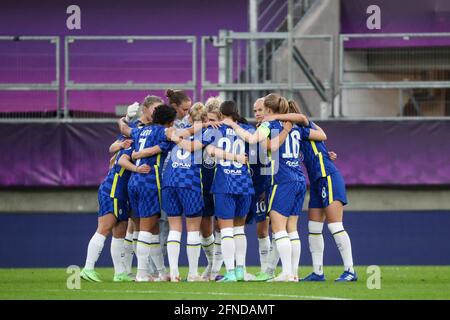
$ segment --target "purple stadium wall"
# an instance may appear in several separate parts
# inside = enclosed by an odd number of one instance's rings
[[[450,185],[450,150],[447,146],[450,140],[450,121],[331,121],[319,123],[327,133],[328,137],[327,147],[338,154],[337,165],[344,177],[347,185]],[[117,125],[113,123],[35,123],[31,124],[1,124],[0,129],[0,142],[3,148],[0,165],[0,187],[91,187],[98,186],[106,174],[110,155],[106,151],[117,135]]]
[[[75,2],[69,0],[51,1],[16,0],[18,1],[2,1],[0,5],[0,35],[17,36],[60,36],[61,97],[63,95],[64,77],[64,47],[63,36],[86,36],[105,35],[109,36],[132,35],[190,35],[197,36],[197,81],[200,77],[200,36],[218,34],[219,29],[238,31],[248,31],[247,12],[247,0],[198,0],[182,1],[176,0],[156,1],[142,0],[94,1],[80,0],[76,3],[81,9],[81,30],[69,30],[66,26],[67,13],[66,8]],[[130,44],[115,42],[76,42],[71,45],[71,80],[87,83],[98,82],[110,82],[123,83],[132,79],[135,83],[144,82],[181,83],[191,79],[191,47],[185,44],[178,45],[167,42],[137,42]],[[0,41],[0,83],[51,82],[54,78],[54,51],[48,43],[17,42],[13,43]],[[115,105],[140,101],[147,92],[120,91],[120,97],[112,92],[90,91],[92,92],[71,92],[69,108],[76,111],[90,111],[114,113]],[[57,107],[56,94],[46,92],[0,92],[0,112],[56,111]],[[213,66],[217,64],[217,53],[208,50],[208,62]],[[217,67],[210,67],[206,78],[217,81]]]
[[[446,0],[394,0],[343,0],[341,3],[341,33],[345,34],[384,33],[430,33],[449,32],[450,28],[450,2]],[[431,37],[426,38],[415,38],[405,41],[400,38],[392,39],[382,39],[378,38],[372,39],[352,39],[345,44],[346,48],[376,48],[399,47],[418,47],[441,46],[450,46],[450,41],[448,37]],[[367,8],[372,5],[376,5],[380,7],[381,17],[381,30],[371,30],[367,28],[366,21],[371,14],[366,13]]]

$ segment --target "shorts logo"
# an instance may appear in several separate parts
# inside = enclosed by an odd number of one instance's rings
[[[326,189],[324,186],[322,189],[322,198],[325,199],[327,195],[326,193]]]
[[[119,209],[119,215],[123,214],[122,213],[122,209]]]

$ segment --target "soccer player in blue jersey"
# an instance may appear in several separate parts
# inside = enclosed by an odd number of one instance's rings
[[[223,263],[221,248],[221,243],[220,230],[217,225],[217,222],[214,218],[214,203],[213,196],[210,192],[213,181],[216,164],[215,158],[209,155],[205,150],[203,157],[203,164],[201,170],[202,175],[203,197],[204,206],[201,224],[200,228],[202,248],[205,253],[208,262],[207,266],[202,274],[202,279],[214,281],[218,276]],[[220,106],[223,101],[221,97],[217,96],[208,98],[205,103],[206,113],[206,121],[213,122],[218,122],[222,120],[222,115],[220,112]]]
[[[262,167],[267,166],[269,161],[266,146],[263,144],[257,144],[258,147],[251,151],[250,158],[255,157],[255,161],[251,161],[252,177],[255,193],[253,197],[249,215],[248,215],[246,223],[251,224],[254,220],[257,225],[257,231],[259,255],[260,258],[261,270],[256,274],[255,281],[266,281],[274,277],[268,274],[268,262],[271,244],[269,234],[269,217],[267,216],[265,198],[265,190],[268,184],[267,175],[261,174]],[[254,104],[253,109],[256,121],[256,127],[259,127],[263,121],[264,117],[264,98],[258,98]],[[251,153],[255,150],[254,154]]]
[[[174,144],[172,149],[168,158],[168,163],[163,174],[162,204],[162,208],[168,216],[170,230],[167,241],[167,249],[169,261],[171,282],[179,282],[180,278],[178,266],[182,229],[182,216],[186,216],[187,238],[187,253],[189,265],[188,282],[200,281],[204,280],[198,274],[198,262],[201,244],[200,239],[200,225],[202,217],[203,203],[201,173],[201,160],[194,159],[196,153],[191,153]],[[202,115],[206,115],[204,107],[201,103],[196,103],[191,108],[189,112],[189,117],[192,123],[199,122],[202,128]],[[190,141],[194,138],[190,136]]]
[[[140,128],[151,123],[154,110],[157,106],[163,103],[163,101],[159,96],[149,95],[144,98],[141,106],[136,102],[128,106],[125,120],[131,128]],[[131,272],[132,268],[133,254],[136,253],[137,240],[139,231],[138,230],[139,221],[135,216],[131,216],[128,221],[128,226],[125,238],[125,255],[124,259],[127,272],[129,276],[135,278],[135,275]],[[117,154],[116,152],[123,148],[127,148],[132,140],[133,139],[125,139],[122,135],[116,142],[111,145],[110,150],[111,153],[115,153],[114,160]],[[156,268],[150,257],[149,259],[149,273],[153,275],[157,274]],[[160,218],[160,229],[164,222]]]
[[[232,129],[227,126],[222,126],[217,129],[210,128],[204,132],[202,141],[195,141],[191,144],[186,140],[176,141],[177,144],[191,152],[193,151],[212,144],[215,148],[213,152],[214,156],[225,159],[219,161],[217,165],[211,191],[214,195],[215,210],[215,214],[218,219],[218,224],[221,231],[221,245],[223,257],[227,271],[226,275],[221,281],[229,282],[230,281],[244,280],[245,269],[246,239],[244,230],[245,218],[248,212],[251,201],[251,196],[254,192],[248,166],[243,164],[246,160],[246,147],[244,142],[238,138]],[[220,110],[225,119],[230,119],[230,121],[237,121],[241,117],[237,114],[234,102],[230,101],[225,101],[221,106]],[[233,162],[220,154],[221,149],[229,154],[232,150]],[[236,256],[236,267],[235,269],[235,258]],[[250,125],[245,128],[250,129]]]
[[[136,166],[130,162],[118,163],[122,155],[131,155],[132,147],[120,150],[113,166],[99,188],[98,193],[99,210],[98,215],[98,226],[96,232],[89,242],[85,266],[81,272],[80,277],[86,280],[96,282],[101,282],[99,276],[95,270],[95,264],[101,253],[107,236],[112,230],[113,236],[111,246],[111,252],[115,273],[113,282],[133,281],[128,275],[123,259],[125,253],[124,242],[124,237],[126,232],[128,216],[128,202],[127,183],[132,171],[144,174],[150,172],[150,167],[146,165]]]
[[[153,114],[153,124],[140,128],[136,128],[132,129],[125,124],[122,118],[119,122],[120,129],[122,134],[133,137],[135,151],[140,151],[146,148],[157,146],[161,149],[161,153],[137,160],[135,165],[147,164],[152,168],[149,174],[141,174],[133,173],[129,182],[128,187],[130,202],[133,212],[139,219],[139,234],[137,244],[138,271],[136,277],[136,281],[140,282],[151,281],[152,279],[148,274],[148,257],[151,257],[158,271],[159,277],[152,280],[161,281],[168,281],[169,277],[165,270],[163,253],[160,245],[159,228],[159,218],[161,210],[161,183],[160,168],[171,146],[166,137],[166,129],[172,126],[176,116],[176,112],[173,107],[165,105],[159,105],[155,110]]]
[[[334,164],[332,158],[336,154],[328,152],[324,142],[315,141],[310,137],[301,141],[301,149],[304,159],[304,164],[307,170],[310,183],[310,198],[308,214],[309,218],[308,228],[309,230],[309,246],[312,257],[313,265],[313,272],[300,281],[324,281],[323,262],[324,241],[322,236],[323,224],[326,218],[329,230],[333,236],[342,258],[344,266],[344,271],[342,275],[334,281],[340,282],[357,281],[357,276],[354,270],[350,237],[343,227],[343,206],[347,204],[344,179]],[[292,121],[296,122],[300,120],[299,114],[293,113],[294,114],[276,115],[276,119]],[[311,131],[320,127],[310,121],[309,125],[301,129],[307,138]]]
[[[189,264],[189,273],[187,278],[187,282],[204,281],[204,279],[198,275],[198,261],[200,253],[200,225],[202,218],[203,206],[202,182],[201,178],[202,152],[192,152],[184,150],[182,147],[176,145],[171,151],[171,155],[163,175],[163,187],[162,198],[163,208],[169,218],[170,230],[167,243],[167,247],[170,267],[171,281],[177,282],[180,281],[178,265],[182,227],[182,215],[186,216],[187,236],[187,252]],[[190,122],[195,126],[201,128],[203,127],[203,118],[206,114],[203,104],[197,102],[189,111]],[[195,139],[193,135],[188,138],[191,142]]]
[[[298,216],[301,211],[306,189],[306,183],[299,163],[300,142],[302,138],[300,128],[289,123],[284,125],[279,121],[263,122],[253,135],[235,125],[231,125],[238,135],[246,141],[252,144],[263,141],[270,137],[271,167],[270,186],[266,193],[266,199],[277,248],[282,262],[282,273],[270,281],[298,281],[298,268],[300,253],[300,241],[297,229]],[[294,103],[277,94],[269,94],[264,98],[265,114],[287,113]],[[310,138],[325,139],[324,133],[314,129],[310,134]],[[274,145],[273,138],[279,136],[279,141]],[[303,116],[303,123],[308,124],[307,118]],[[274,156],[273,151],[279,152]]]

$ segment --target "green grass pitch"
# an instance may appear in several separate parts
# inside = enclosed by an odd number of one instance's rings
[[[65,269],[0,269],[0,299],[121,299],[159,299],[182,300],[208,299],[217,300],[250,300],[259,299],[263,300],[284,299],[424,299],[450,299],[450,266],[381,266],[381,289],[368,289],[366,283],[369,276],[366,272],[366,267],[361,266],[356,268],[359,278],[357,283],[334,283],[334,279],[342,272],[342,267],[325,267],[325,273],[328,281],[321,283],[265,283],[255,282],[221,283],[208,282],[204,283],[112,283],[113,272],[112,268],[101,268],[97,270],[103,279],[103,283],[92,283],[81,280],[81,290],[68,290],[66,284],[68,275]],[[302,267],[300,272],[303,277],[310,271],[310,267]],[[255,273],[259,269],[255,267],[249,267],[248,272]],[[186,274],[186,268],[181,268],[182,276]]]

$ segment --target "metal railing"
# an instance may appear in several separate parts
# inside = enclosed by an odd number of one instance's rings
[[[399,33],[397,34],[344,34],[339,36],[339,54],[340,112],[341,116],[393,116],[450,116],[450,33]]]
[[[145,91],[144,96],[150,91],[163,90],[170,88],[174,89],[191,90],[193,94],[194,101],[196,99],[197,77],[197,57],[196,36],[69,36],[65,38],[65,77],[64,100],[64,117],[68,119],[70,110],[69,97],[69,92],[74,91],[138,91]],[[122,43],[132,44],[143,41],[152,42],[170,42],[187,43],[190,47],[191,57],[190,61],[191,73],[191,79],[184,82],[170,83],[137,81],[133,79],[128,79],[122,82],[101,82],[103,83],[82,82],[71,79],[72,70],[71,57],[72,54],[71,47],[74,43],[83,41],[98,42],[110,41]],[[171,53],[163,50],[157,53],[161,56],[168,55]],[[153,52],[146,52],[147,57]],[[158,65],[157,61],[151,65]]]
[[[21,78],[27,78],[24,74],[26,71],[35,77],[42,74],[45,67],[38,65],[41,70],[26,70],[25,63],[26,58],[46,58],[54,61],[54,79],[48,80],[44,82],[38,81],[30,82],[30,79],[24,79],[24,82],[8,82],[5,70],[3,70],[4,76],[0,77],[0,92],[5,93],[21,92],[21,94],[27,93],[46,92],[52,92],[55,96],[55,109],[50,111],[35,107],[33,112],[28,112],[18,109],[16,110],[9,108],[5,111],[0,108],[0,120],[5,120],[28,117],[37,118],[43,118],[60,117],[60,111],[61,102],[60,91],[60,42],[58,36],[0,36],[0,41],[4,44],[9,42],[15,44],[15,50],[19,44],[28,43],[40,43],[45,44],[50,43],[54,48],[48,48],[49,52],[41,54],[40,56],[29,49],[22,53],[11,55],[12,53],[2,52],[3,60],[6,62],[12,59],[15,62],[1,67],[6,67],[11,70]],[[48,58],[52,50],[54,53],[54,57]],[[51,76],[51,71],[46,70],[50,78]]]
[[[243,116],[250,116],[251,105],[255,99],[272,91],[277,91],[287,95],[292,98],[304,92],[310,92],[315,95],[316,86],[307,75],[303,73],[301,68],[295,64],[295,55],[289,53],[287,41],[290,33],[240,33],[223,31],[216,37],[201,37],[201,59],[202,63],[201,74],[202,87],[201,96],[204,100],[206,92],[221,93],[224,98],[235,99],[240,107]],[[307,61],[316,72],[316,76],[321,79],[321,84],[327,92],[330,104],[333,100],[334,84],[334,44],[333,37],[329,35],[303,35],[301,36],[293,36],[293,46],[302,51],[303,61]],[[257,53],[257,70],[252,69],[250,50],[251,42],[256,43]],[[218,58],[212,63],[207,61],[207,51],[211,51],[214,47]],[[207,74],[218,74],[217,82],[207,78]],[[287,67],[291,58],[291,68]],[[256,76],[252,76],[252,72],[257,72]]]
[[[71,109],[69,93],[104,91],[112,94],[117,91],[118,95],[138,91],[141,98],[153,90],[163,90],[170,88],[192,91],[193,100],[197,100],[196,92],[200,91],[200,100],[205,100],[208,94],[220,94],[229,99],[235,99],[240,107],[243,116],[251,117],[251,105],[256,98],[274,90],[299,101],[307,114],[313,117],[323,117],[323,107],[318,109],[320,102],[325,101],[332,106],[334,99],[340,101],[338,116],[355,118],[408,116],[441,117],[450,116],[450,33],[388,34],[355,34],[339,36],[339,62],[338,77],[339,91],[335,88],[334,73],[335,67],[334,38],[330,35],[312,35],[292,36],[291,48],[289,44],[289,33],[279,32],[254,33],[221,31],[218,36],[201,36],[201,78],[197,77],[197,52],[195,36],[123,36],[65,37],[64,54],[64,64],[60,64],[60,38],[55,36],[35,37],[1,36],[0,42],[17,41],[50,42],[53,46],[54,57],[46,53],[46,66],[54,63],[54,79],[40,83],[17,72],[17,76],[9,77],[4,74],[0,79],[0,93],[15,92],[50,92],[56,96],[55,112],[39,114],[40,119],[77,119]],[[82,78],[86,70],[83,62],[91,62],[91,66],[98,67],[92,60],[93,55],[101,58],[97,52],[84,56],[76,50],[75,44],[96,43],[106,41],[128,45],[141,42],[159,42],[163,43],[182,42],[187,46],[182,54],[190,70],[179,83],[144,81],[148,78],[102,81]],[[20,116],[3,113],[0,109],[0,121],[15,118],[38,120],[31,112],[24,112]],[[25,75],[36,71],[28,64],[18,64]],[[148,60],[153,57],[144,51],[141,56]],[[12,55],[5,50],[1,54],[12,60]],[[132,64],[124,64],[124,70],[133,69]],[[110,55],[121,56],[121,52],[112,51]],[[156,60],[149,68],[160,67]],[[334,116],[333,108],[324,116]],[[250,48],[256,48],[256,54],[250,55]],[[91,117],[105,118],[108,116],[95,114]],[[6,68],[14,68],[5,62]],[[107,71],[103,76],[109,80]],[[27,52],[29,57],[35,52]],[[16,77],[25,81],[15,81]],[[102,73],[103,69],[94,69]],[[112,113],[109,118],[117,116]]]
[[[258,4],[258,13],[257,17],[259,26],[258,30],[261,32],[287,32],[287,22],[288,0],[261,0]],[[304,15],[318,0],[293,0],[293,25],[297,24],[302,19]]]

